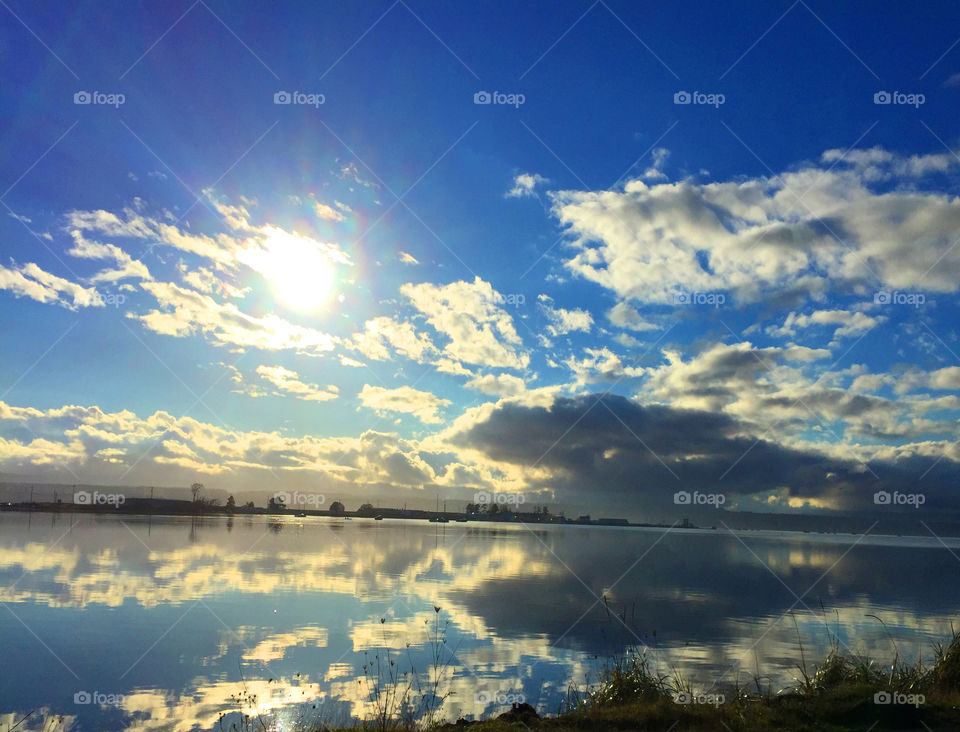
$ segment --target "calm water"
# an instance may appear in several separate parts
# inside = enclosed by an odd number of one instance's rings
[[[198,520],[0,513],[0,659],[0,730],[5,731],[31,709],[37,712],[17,729],[39,729],[55,715],[64,715],[63,729],[212,730],[223,712],[259,710],[269,729],[291,729],[301,718],[334,722],[369,715],[369,687],[362,665],[389,655],[401,672],[415,667],[425,684],[436,633],[447,641],[441,645],[443,717],[491,715],[521,696],[543,713],[556,713],[568,686],[594,683],[605,659],[628,644],[646,644],[659,671],[682,670],[702,687],[748,680],[757,670],[776,685],[790,684],[796,673],[798,631],[809,659],[823,653],[829,642],[824,618],[845,644],[883,659],[892,659],[892,638],[904,656],[930,655],[932,642],[944,640],[960,605],[960,562],[937,539],[838,536],[765,532],[679,531],[420,522],[246,517]],[[98,693],[100,704],[86,702],[81,692]],[[247,691],[257,702],[233,700]]]

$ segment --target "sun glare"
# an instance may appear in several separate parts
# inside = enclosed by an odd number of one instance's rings
[[[333,285],[333,265],[322,245],[315,241],[275,228],[258,248],[248,253],[247,263],[262,274],[269,283],[277,299],[293,309],[304,311],[316,310],[326,303]]]

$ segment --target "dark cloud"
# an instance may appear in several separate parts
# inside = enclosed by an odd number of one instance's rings
[[[960,467],[955,462],[918,456],[897,461],[871,461],[868,466],[854,459],[842,460],[817,452],[794,449],[753,435],[745,425],[725,414],[641,404],[610,394],[557,399],[550,408],[504,403],[486,419],[456,436],[457,443],[477,448],[496,461],[547,468],[552,476],[541,486],[553,488],[560,503],[597,506],[598,510],[629,512],[651,510],[660,515],[668,508],[675,509],[674,492],[724,493],[727,509],[757,502],[739,500],[777,492],[781,503],[789,498],[804,499],[830,510],[917,511],[916,515],[958,507],[957,497],[949,490],[960,479]],[[919,508],[876,505],[874,492],[924,493],[924,505]]]

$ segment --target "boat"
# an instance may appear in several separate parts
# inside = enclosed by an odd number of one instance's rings
[[[376,515],[373,519],[379,521],[383,520],[384,517],[381,515]]]
[[[308,515],[304,512],[297,512],[295,515],[295,517],[300,518],[306,517]]]

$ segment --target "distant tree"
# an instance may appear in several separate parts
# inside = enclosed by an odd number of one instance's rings
[[[195,504],[198,500],[199,495],[204,487],[202,483],[193,483],[191,486],[192,499]]]
[[[284,501],[283,496],[274,495],[269,498],[267,507],[268,511],[275,512],[284,510],[286,507]]]
[[[497,515],[500,511],[499,505],[497,503],[491,502],[488,507],[487,512],[490,515]]]
[[[329,511],[331,515],[342,516],[345,512],[345,508],[343,503],[339,501],[335,501],[331,503]]]
[[[253,501],[248,501],[244,506],[245,509],[254,509],[255,505]]]
[[[227,511],[232,513],[236,509],[236,504],[234,496],[230,495],[227,500],[225,506]]]
[[[375,512],[375,508],[372,504],[368,503],[363,503],[358,510],[358,514],[364,516],[372,516]],[[333,510],[332,505],[331,507],[331,513]]]

